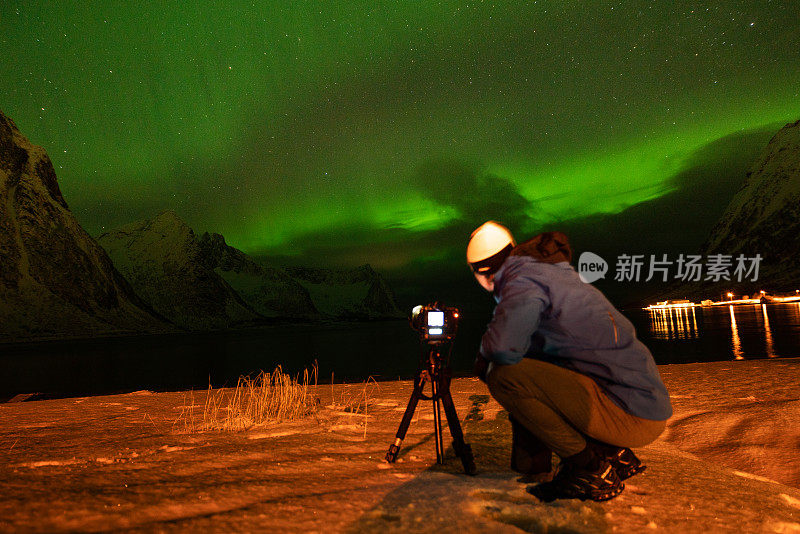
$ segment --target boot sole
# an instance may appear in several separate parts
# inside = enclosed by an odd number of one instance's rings
[[[626,480],[644,471],[648,467],[645,465],[640,465],[623,471],[617,470],[617,474],[621,480]]]
[[[617,488],[603,492],[596,492],[582,493],[574,495],[551,491],[547,486],[537,485],[526,488],[526,491],[544,503],[549,503],[559,499],[578,499],[582,501],[590,500],[598,502],[608,501],[621,494],[625,488],[624,482]]]

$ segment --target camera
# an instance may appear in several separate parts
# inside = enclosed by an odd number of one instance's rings
[[[430,344],[443,343],[451,340],[456,336],[459,314],[458,309],[453,307],[446,307],[442,306],[437,302],[426,305],[419,305],[414,307],[411,313],[410,322],[413,329],[419,332],[421,340]]]

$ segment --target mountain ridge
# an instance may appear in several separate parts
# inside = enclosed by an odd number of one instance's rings
[[[174,211],[164,210],[151,219],[140,220],[100,235],[97,240],[108,253],[117,268],[130,281],[136,292],[156,310],[183,328],[191,331],[224,329],[256,322],[260,317],[232,288],[203,261],[203,251],[194,232]]]
[[[326,320],[370,320],[402,317],[392,293],[379,274],[368,265],[351,270],[273,267],[255,260],[242,251],[229,245],[222,234],[206,232],[199,236],[173,210],[165,210],[150,219],[138,221],[99,235],[98,242],[105,248],[119,269],[130,281],[135,290],[158,311],[179,325],[190,330],[217,329],[254,325],[278,319]]]
[[[800,256],[800,119],[786,124],[774,134],[751,165],[745,180],[736,192],[699,251],[706,262],[711,255],[731,256],[730,280],[688,282],[675,282],[651,297],[659,300],[666,298],[687,298],[691,299],[722,298],[728,291],[738,295],[751,295],[763,290],[769,292],[793,292],[800,287],[800,265],[794,259]],[[748,259],[760,256],[758,279],[744,277],[740,282],[733,276],[739,254]]]
[[[115,267],[106,253],[76,220],[60,190],[54,168],[44,149],[34,145],[22,135],[13,121],[0,111],[0,340],[8,342],[41,339],[170,331],[174,328],[139,297]]]

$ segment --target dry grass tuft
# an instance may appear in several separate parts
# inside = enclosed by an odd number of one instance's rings
[[[202,418],[195,416],[194,391],[190,395],[190,399],[176,422],[183,421],[184,431],[191,432],[206,430],[240,431],[249,429],[257,425],[291,420],[315,413],[318,401],[309,391],[312,379],[316,385],[317,377],[317,364],[310,371],[306,368],[301,378],[283,373],[280,365],[271,373],[262,371],[254,378],[247,376],[240,377],[235,388],[226,388],[215,390],[210,386],[207,392]]]
[[[373,377],[369,377],[362,385],[354,384],[339,384],[335,386],[332,377],[331,382],[331,404],[326,407],[334,410],[358,414],[367,414],[369,401],[375,393],[380,391],[380,386]]]
[[[370,402],[370,398],[374,396],[375,390],[380,391],[380,387],[374,378],[370,377],[365,381],[361,387],[354,385],[347,385],[343,384],[339,386],[339,394],[335,394],[333,375],[331,381],[331,404],[325,406],[335,412],[344,413],[354,416],[363,416],[363,420],[359,424],[363,423],[364,429],[364,438],[366,438],[369,415],[368,410]]]

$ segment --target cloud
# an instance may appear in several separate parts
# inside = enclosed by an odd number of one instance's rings
[[[282,263],[311,263],[330,266],[350,266],[367,263],[382,269],[404,268],[410,264],[435,259],[452,265],[455,258],[460,264],[470,232],[488,219],[498,220],[516,232],[533,224],[528,214],[533,208],[532,203],[522,196],[513,182],[499,176],[478,171],[455,159],[429,159],[422,164],[411,174],[406,183],[421,195],[444,207],[453,209],[458,215],[443,226],[434,230],[418,231],[395,225],[378,228],[355,222],[336,225],[306,233],[292,240],[296,256],[279,258],[271,251],[266,251],[260,256]]]
[[[461,216],[461,222],[476,226],[489,219],[501,221],[514,230],[520,229],[528,225],[533,204],[519,192],[516,185],[507,179],[496,175],[475,171],[459,161],[451,160],[428,160],[420,166],[412,181],[413,186],[417,188],[419,192],[438,203],[456,209]]]
[[[740,132],[720,138],[698,149],[686,159],[682,170],[673,176],[668,184],[672,191],[658,198],[632,206],[616,214],[602,214],[549,224],[546,229],[559,229],[569,236],[575,255],[587,250],[598,254],[608,261],[611,268],[620,254],[668,255],[668,260],[674,261],[680,253],[697,254],[730,201],[745,179],[747,172],[769,139],[781,126],[768,127]],[[605,280],[595,285],[602,290],[615,302],[628,303],[652,294],[659,289],[660,284],[626,284],[615,282],[611,273]]]
[[[587,249],[595,252],[604,251],[608,254],[631,253],[696,253],[746,177],[746,173],[770,138],[780,126],[774,126],[739,132],[717,139],[696,150],[686,158],[682,169],[672,177],[665,186],[670,192],[657,198],[634,205],[616,214],[603,214],[553,223],[547,226],[561,229],[569,235],[576,249]]]
[[[457,209],[460,216],[445,227],[425,232],[416,232],[400,228],[378,229],[352,226],[320,231],[299,241],[311,244],[295,261],[301,263],[317,258],[320,264],[347,266],[367,262],[384,272],[404,303],[440,295],[454,302],[481,298],[465,265],[464,252],[469,233],[484,220],[492,218],[505,222],[513,229],[537,224],[526,215],[532,206],[509,181],[497,176],[482,174],[457,161],[430,160],[417,169],[411,184],[433,201]],[[535,231],[562,230],[570,237],[576,256],[586,250],[594,252],[607,260],[611,269],[619,253],[660,254],[697,253],[711,229],[744,179],[747,171],[777,127],[740,132],[718,139],[699,149],[686,158],[683,169],[671,178],[668,184],[672,191],[658,198],[632,206],[616,214],[603,214],[539,225]],[[610,274],[599,286],[616,302],[628,302],[637,296],[634,291],[653,291],[643,284],[634,286],[616,283]],[[530,237],[523,233],[516,233],[519,240]]]

